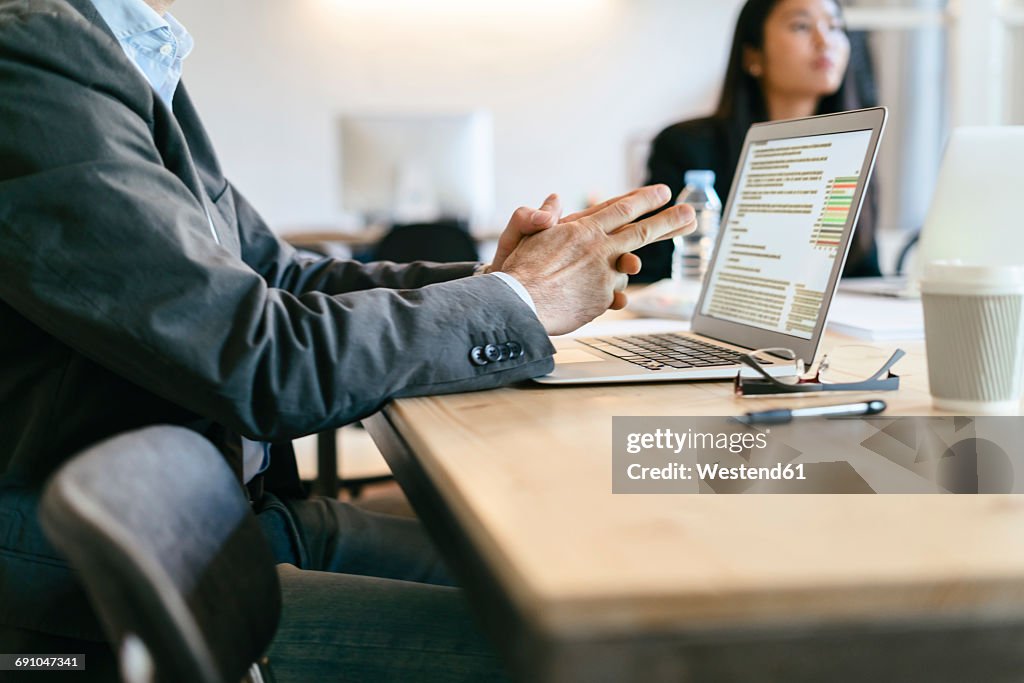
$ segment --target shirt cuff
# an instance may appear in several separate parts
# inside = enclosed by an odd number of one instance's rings
[[[507,285],[527,304],[536,316],[537,310],[531,296],[524,286],[513,276],[503,272],[494,272],[489,274],[496,277]]]

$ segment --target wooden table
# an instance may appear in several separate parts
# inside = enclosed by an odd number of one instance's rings
[[[1024,681],[1024,497],[976,495],[612,495],[610,463],[613,415],[731,415],[751,408],[734,397],[729,383],[669,383],[566,388],[523,385],[494,391],[398,400],[365,423],[407,494],[464,585],[481,621],[521,681]],[[904,381],[900,392],[889,396],[889,414],[931,415],[923,342],[899,343],[909,354],[898,367]],[[828,335],[823,347],[859,342]]]

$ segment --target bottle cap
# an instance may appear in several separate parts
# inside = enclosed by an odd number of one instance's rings
[[[711,170],[689,170],[684,175],[684,182],[686,185],[705,186],[713,186],[716,178],[715,172]]]

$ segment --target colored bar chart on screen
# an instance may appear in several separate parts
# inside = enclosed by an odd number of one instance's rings
[[[815,222],[810,241],[814,247],[835,252],[840,244],[843,230],[848,220],[858,182],[858,176],[836,177],[829,182],[821,214]]]

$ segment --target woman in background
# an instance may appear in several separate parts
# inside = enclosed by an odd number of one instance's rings
[[[755,123],[846,111],[875,105],[874,84],[863,36],[847,34],[840,6],[833,0],[748,0],[739,14],[723,88],[716,111],[710,117],[681,122],[662,131],[653,142],[648,164],[648,183],[664,183],[673,190],[673,202],[684,187],[684,175],[688,170],[709,169],[716,173],[715,189],[724,202],[728,196],[747,129]],[[845,267],[843,277],[880,276],[875,236],[877,209],[876,183],[870,183]],[[643,259],[643,270],[633,281],[655,281],[670,276],[672,241],[650,244],[636,253]]]

